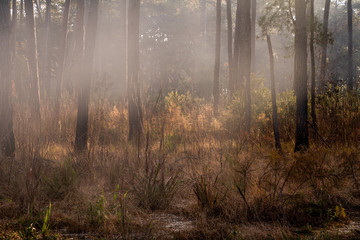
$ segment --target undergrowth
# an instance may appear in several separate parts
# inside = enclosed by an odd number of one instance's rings
[[[51,238],[53,231],[64,231],[68,233],[84,233],[107,237],[149,238],[153,237],[166,238],[163,232],[168,230],[156,225],[156,213],[163,212],[183,217],[192,222],[193,227],[170,233],[179,238],[200,238],[247,239],[241,227],[248,222],[255,224],[276,224],[310,230],[319,227],[325,228],[335,222],[345,223],[349,221],[349,212],[359,204],[360,190],[359,137],[360,101],[343,93],[330,93],[318,97],[318,130],[310,129],[311,147],[309,151],[293,154],[295,97],[292,92],[285,92],[278,95],[279,122],[283,152],[278,152],[274,148],[272,128],[270,94],[259,80],[252,97],[254,105],[252,116],[253,124],[250,135],[245,137],[242,124],[244,107],[241,93],[235,96],[226,107],[221,108],[218,118],[213,117],[211,105],[192,97],[190,92],[183,94],[174,91],[165,97],[160,97],[159,103],[149,102],[144,114],[144,135],[140,147],[126,141],[127,117],[126,108],[106,102],[91,107],[89,152],[84,155],[76,155],[69,144],[73,140],[74,126],[69,115],[62,116],[60,135],[51,126],[50,119],[44,118],[44,132],[53,133],[52,138],[41,138],[31,145],[25,135],[18,134],[17,141],[18,149],[14,159],[0,158],[0,217],[19,239]],[[291,233],[278,230],[275,238],[290,238]],[[23,119],[15,118],[15,126],[26,125]],[[64,112],[70,111],[74,106],[64,107]]]

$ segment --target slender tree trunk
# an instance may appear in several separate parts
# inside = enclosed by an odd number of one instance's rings
[[[62,87],[63,77],[65,62],[65,54],[67,38],[69,12],[71,0],[66,0],[65,3],[63,15],[62,30],[58,55],[59,57],[59,63],[57,73],[56,87],[55,108],[55,120],[59,120],[60,109],[61,93]]]
[[[251,6],[251,0],[240,0],[240,7],[241,11],[240,16],[240,40],[239,63],[239,76],[240,84],[245,86],[245,131],[250,134],[251,122],[251,92],[250,81],[251,59],[251,18],[250,14]]]
[[[231,95],[236,91],[240,89],[239,78],[239,61],[241,34],[240,36],[241,21],[240,16],[241,18],[241,10],[240,6],[242,0],[237,0],[236,18],[235,27],[234,45],[234,49],[232,65],[232,69],[230,87],[230,93]]]
[[[121,14],[120,13],[121,18],[120,27],[120,41],[121,39],[120,46],[120,67],[121,81],[122,83],[126,83],[126,79],[127,75],[126,71],[127,69],[126,65],[127,55],[126,51],[127,47],[127,0],[121,0],[121,4],[120,8]]]
[[[29,67],[30,79],[30,94],[32,111],[31,112],[32,117],[34,120],[39,122],[41,118],[40,111],[40,101],[39,80],[38,59],[37,42],[36,31],[36,27],[34,19],[34,9],[32,0],[25,0],[26,24],[27,24],[26,28],[27,32],[27,55]]]
[[[272,103],[273,123],[273,128],[275,141],[275,145],[276,149],[281,150],[280,136],[278,127],[278,123],[277,110],[275,82],[274,65],[274,58],[271,40],[270,35],[266,34],[267,43],[269,55],[270,63],[270,75],[271,91]]]
[[[50,51],[51,47],[50,46],[50,40],[51,20],[51,0],[46,0],[46,5],[45,26],[44,47],[43,65],[42,74],[42,79],[44,82],[45,87],[45,91],[44,92],[46,93],[47,97],[50,97],[51,77],[51,65],[50,61],[51,61],[50,55],[51,57]]]
[[[16,0],[12,0],[12,10],[13,8],[12,19],[11,36],[10,40],[11,50],[11,61],[13,66],[14,66],[15,62],[16,52],[16,37],[17,21],[18,23],[17,16],[17,5]],[[13,67],[12,68],[12,73],[13,71]]]
[[[139,70],[140,66],[139,45],[139,35],[140,13],[140,0],[129,0],[128,19],[128,100],[129,122],[129,140],[135,140],[139,147],[140,144],[140,139],[142,132],[142,111],[140,95],[140,87]]]
[[[295,44],[294,75],[294,79],[296,102],[296,124],[295,145],[294,152],[307,149],[309,146],[307,118],[308,120],[308,112],[307,83],[307,42],[306,19],[305,13],[306,11],[306,0],[295,0],[295,14],[296,18],[295,27]]]
[[[213,89],[214,103],[214,115],[216,116],[218,115],[219,93],[219,85],[220,65],[220,61],[221,41],[221,0],[217,0],[216,9],[216,35],[215,54],[214,75]]]
[[[75,150],[80,152],[87,149],[88,129],[88,115],[90,95],[91,83],[93,77],[94,59],[94,53],[96,40],[98,17],[98,10],[99,0],[89,0],[90,3],[88,19],[87,19],[85,35],[85,46],[82,71],[83,72],[80,87],[78,106],[77,120],[76,131],[75,146]]]
[[[325,2],[325,6],[323,20],[323,30],[324,42],[322,43],[321,58],[320,77],[320,91],[323,92],[325,88],[326,84],[325,80],[326,78],[326,64],[327,56],[328,32],[329,10],[330,12],[330,0],[326,0]]]
[[[13,130],[13,116],[12,93],[12,83],[9,69],[11,64],[11,45],[10,41],[11,35],[10,7],[10,0],[2,0],[0,3],[0,156],[2,155],[6,157],[13,157],[15,150],[15,140]]]
[[[256,27],[256,16],[257,4],[257,0],[251,0],[251,72],[255,72],[256,67],[255,64],[255,45]]]
[[[21,0],[20,5],[20,23],[23,23],[24,15],[24,0]]]
[[[226,0],[227,12],[227,19],[228,37],[228,54],[229,72],[228,88],[230,91],[231,87],[232,72],[233,64],[233,32],[232,19],[231,0]]]
[[[314,0],[311,0],[310,3],[311,20],[310,33],[310,47],[311,67],[311,112],[312,122],[315,129],[317,129],[316,107],[315,104],[315,77],[315,60],[314,41],[314,26],[315,22],[314,11]]]
[[[87,84],[88,79],[84,79],[83,72],[84,51],[85,31],[85,0],[77,0],[75,26],[75,43],[73,65],[74,63],[74,70],[73,75],[74,73],[73,81],[75,85],[76,92],[78,97],[78,108],[83,106],[79,104],[83,102],[81,92],[82,90],[83,84]]]
[[[40,19],[42,20],[42,15],[40,6],[39,1],[40,0],[34,0],[36,7],[38,12],[39,18]]]
[[[351,92],[353,89],[353,84],[354,86],[353,79],[353,29],[352,10],[352,1],[350,0],[348,0],[347,8],[348,20],[348,88]]]

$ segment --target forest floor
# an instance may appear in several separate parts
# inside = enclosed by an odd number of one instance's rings
[[[211,106],[185,96],[173,93],[165,98],[166,102],[157,109],[150,103],[144,115],[144,131],[141,146],[127,140],[128,124],[126,108],[100,105],[91,108],[88,150],[85,154],[73,152],[76,112],[74,107],[65,111],[60,124],[56,124],[50,119],[42,119],[42,137],[35,138],[36,134],[20,116],[15,116],[15,133],[17,141],[17,149],[14,159],[0,158],[0,239],[235,239],[360,239],[360,150],[358,146],[360,133],[360,99],[356,103],[341,99],[326,99],[319,103],[318,130],[309,129],[311,147],[305,151],[294,153],[295,118],[293,113],[295,108],[295,99],[291,93],[283,95],[279,102],[279,123],[282,147],[281,151],[274,149],[269,99],[255,99],[265,105],[254,110],[253,127],[250,134],[245,133],[242,124],[241,101],[236,101],[221,113],[221,117],[214,119]]]

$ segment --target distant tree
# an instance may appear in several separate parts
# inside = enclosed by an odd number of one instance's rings
[[[231,78],[232,76],[229,86],[230,93],[231,95],[237,90],[239,90],[239,61],[240,47],[241,35],[240,30],[242,22],[241,21],[241,1],[243,0],[237,0],[236,16],[235,25],[235,31],[233,53],[232,69]]]
[[[273,128],[274,133],[275,145],[276,149],[281,150],[280,136],[279,131],[278,125],[277,108],[276,96],[275,81],[274,59],[274,57],[273,51],[270,34],[266,33],[266,37],[269,55],[270,67],[270,75],[271,95],[272,100]]]
[[[94,57],[94,52],[96,39],[98,18],[98,10],[99,0],[89,0],[89,13],[86,25],[85,38],[85,43],[84,56],[82,66],[82,72],[79,87],[77,121],[76,127],[75,146],[75,150],[79,151],[83,151],[87,149],[88,129],[88,115],[90,95],[91,83],[93,77]],[[84,1],[78,1],[78,13],[80,13],[78,22],[82,23],[81,22],[84,16],[83,15]]]
[[[322,36],[324,36],[324,38],[322,44],[321,54],[320,79],[320,85],[319,87],[320,91],[323,91],[325,87],[326,69],[327,54],[328,34],[329,13],[330,9],[330,0],[325,0],[325,4],[323,20],[323,25]]]
[[[20,5],[20,22],[22,23],[23,22],[24,14],[24,0],[21,0]]]
[[[142,111],[140,95],[140,78],[139,70],[140,66],[139,45],[139,35],[140,13],[140,0],[129,0],[128,15],[127,13],[128,19],[128,85],[128,107],[129,129],[129,140],[135,140],[140,145],[140,139],[142,132]]]
[[[292,32],[293,24],[288,12],[289,8],[283,4],[282,0],[281,2],[272,2],[272,4],[267,5],[264,11],[264,15],[259,18],[259,25],[262,31],[262,35],[266,38],[269,55],[270,75],[271,98],[272,104],[273,132],[274,130],[275,147],[279,150],[281,150],[280,133],[279,134],[278,119],[277,107],[276,96],[276,90],[275,77],[274,56],[270,33],[275,30],[278,32],[282,33],[285,31]]]
[[[213,89],[214,105],[214,113],[215,117],[218,113],[219,95],[219,85],[220,65],[220,61],[221,41],[221,0],[217,0],[216,7],[216,33],[215,54],[214,75]]]
[[[15,150],[15,142],[13,130],[13,116],[12,93],[12,83],[9,69],[11,64],[11,45],[10,41],[11,35],[10,7],[10,0],[2,0],[0,3],[0,156],[13,157]]]
[[[17,20],[17,2],[16,0],[12,0],[12,19],[11,36],[11,59],[13,64],[14,64],[16,52],[16,36]]]
[[[229,71],[228,88],[230,91],[231,85],[232,74],[233,58],[233,34],[232,17],[231,0],[226,0],[227,18],[227,30],[228,34],[227,36],[228,54],[228,59]]]
[[[126,82],[126,62],[127,56],[126,52],[127,36],[127,25],[126,21],[127,17],[127,0],[121,0],[120,3],[120,41],[121,39],[120,46],[120,54],[121,82]]]
[[[255,72],[255,45],[256,31],[257,11],[257,0],[251,0],[251,71],[254,72]]]
[[[311,75],[310,73],[311,79],[311,112],[312,122],[315,129],[317,129],[316,109],[315,104],[315,76],[316,73],[315,68],[315,59],[314,40],[314,31],[315,25],[314,6],[314,0],[310,0],[310,41],[309,41],[311,64]]]
[[[51,74],[51,67],[50,58],[51,52],[50,54],[51,44],[50,40],[51,22],[51,0],[46,0],[46,6],[45,21],[44,42],[44,48],[43,46],[44,51],[42,61],[41,78],[45,85],[44,89],[47,96],[48,97],[50,96],[50,92]]]
[[[251,57],[251,18],[250,14],[251,6],[251,0],[240,0],[240,23],[239,32],[240,36],[239,45],[240,50],[239,51],[239,77],[238,81],[240,81],[238,86],[245,86],[245,130],[250,134],[251,120],[251,89],[250,85]]]
[[[40,111],[40,101],[39,80],[38,57],[37,44],[36,27],[34,19],[34,11],[33,0],[25,0],[26,25],[26,30],[27,34],[26,38],[27,42],[27,57],[29,66],[30,80],[30,97],[31,101],[30,105],[32,108],[31,114],[33,119],[38,122],[41,118]]]
[[[295,24],[295,43],[294,76],[294,82],[296,101],[296,126],[295,141],[295,145],[294,152],[307,149],[309,147],[308,130],[308,109],[307,86],[307,41],[306,18],[305,14],[306,10],[306,0],[295,0],[295,15],[296,19]]]
[[[58,54],[58,67],[57,72],[56,87],[55,108],[55,120],[59,120],[60,107],[61,95],[61,91],[62,87],[63,77],[65,62],[65,54],[67,38],[69,13],[71,0],[66,0],[65,2],[63,14],[63,19],[61,31],[60,44]]]
[[[353,12],[352,5],[352,0],[348,0],[347,5],[348,25],[348,88],[351,92],[353,89],[353,84],[354,86],[353,79],[353,29],[352,10]]]

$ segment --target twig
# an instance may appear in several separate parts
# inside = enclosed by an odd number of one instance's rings
[[[326,146],[326,147],[330,149],[331,147],[330,146],[320,134],[314,126],[308,121],[306,121],[311,127],[320,138],[322,141]]]

